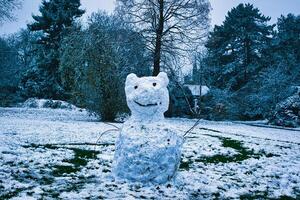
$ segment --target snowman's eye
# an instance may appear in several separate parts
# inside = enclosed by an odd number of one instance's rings
[[[157,84],[158,83],[153,83],[154,88]]]
[[[138,87],[139,86],[134,86],[134,89],[137,89]]]

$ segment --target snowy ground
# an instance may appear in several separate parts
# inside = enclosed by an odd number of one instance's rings
[[[257,127],[239,123],[202,121],[190,134],[185,143],[179,172],[175,180],[163,185],[145,185],[129,183],[114,179],[110,173],[114,149],[114,141],[118,132],[112,132],[103,136],[98,142],[100,134],[106,130],[115,128],[108,124],[101,123],[84,111],[75,111],[43,109],[9,108],[0,108],[0,199],[133,199],[202,199],[213,198],[230,199],[285,198],[300,199],[300,131],[294,130],[286,130],[262,127]],[[169,127],[182,134],[196,122],[194,120],[180,119],[168,119]],[[119,127],[122,124],[113,124]]]

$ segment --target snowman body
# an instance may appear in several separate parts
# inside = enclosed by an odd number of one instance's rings
[[[174,177],[178,168],[180,161],[183,139],[167,127],[163,114],[168,108],[169,100],[169,96],[167,88],[168,82],[168,78],[165,73],[161,73],[156,77],[145,77],[139,78],[133,74],[129,74],[126,80],[125,88],[127,103],[131,111],[131,117],[124,124],[117,140],[114,158],[113,169],[114,174],[118,177],[126,180],[148,183],[164,183]]]

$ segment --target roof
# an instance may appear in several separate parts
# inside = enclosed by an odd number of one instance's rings
[[[187,86],[190,90],[193,96],[199,96],[200,94],[200,85],[194,85],[186,84],[183,86]],[[205,96],[209,91],[210,89],[206,86],[201,86],[201,96]]]

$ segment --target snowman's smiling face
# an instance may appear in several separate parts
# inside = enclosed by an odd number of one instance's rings
[[[166,73],[162,72],[158,76],[154,77],[143,77],[139,78],[134,74],[129,74],[126,79],[125,88],[127,103],[133,115],[138,114],[149,115],[154,116],[152,115],[157,115],[162,116],[164,112],[168,109],[169,99],[169,95],[167,87],[169,81]]]

